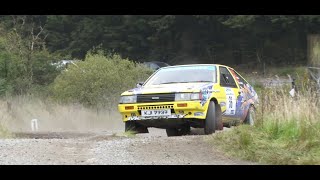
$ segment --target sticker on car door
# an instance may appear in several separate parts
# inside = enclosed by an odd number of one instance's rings
[[[235,115],[236,109],[236,100],[234,92],[232,88],[225,87],[227,88],[225,88],[226,96],[226,110],[225,115]]]

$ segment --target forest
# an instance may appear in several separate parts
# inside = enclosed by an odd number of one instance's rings
[[[101,49],[107,54],[116,54],[125,59],[136,62],[157,61],[162,61],[172,65],[194,63],[215,63],[252,68],[279,66],[308,65],[308,37],[320,32],[320,16],[316,15],[0,15],[0,94],[24,94],[33,89],[39,89],[49,86],[53,82],[60,72],[50,64],[63,59],[71,59],[84,60],[88,52],[94,49]]]

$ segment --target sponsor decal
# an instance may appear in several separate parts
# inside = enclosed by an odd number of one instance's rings
[[[226,106],[226,103],[225,102],[221,102],[220,105],[221,107]]]
[[[236,101],[234,93],[235,92],[231,89],[233,88],[225,88],[226,96],[226,115],[235,115],[236,107]]]
[[[208,100],[210,98],[213,91],[213,84],[211,83],[208,84],[202,87],[202,89],[200,91],[202,95],[202,97],[201,102],[200,102],[203,107],[204,105]]]
[[[244,120],[246,116],[246,112],[247,112],[251,104],[259,103],[257,94],[251,85],[249,84],[242,83],[240,86],[240,92],[238,96],[237,97],[237,101],[236,108],[237,108],[236,112],[236,116],[240,118],[241,118],[242,122]]]

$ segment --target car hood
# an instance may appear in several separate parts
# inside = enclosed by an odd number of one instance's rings
[[[153,94],[164,93],[183,92],[200,92],[200,90],[204,88],[209,86],[213,86],[214,83],[210,83],[207,82],[203,83],[182,83],[166,84],[158,85],[146,86],[129,90],[121,94],[124,95],[143,94]]]

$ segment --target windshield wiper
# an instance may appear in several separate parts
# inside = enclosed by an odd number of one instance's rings
[[[199,82],[213,82],[211,81],[189,81],[187,82],[166,82],[158,84],[158,85],[163,84],[168,84],[181,83],[186,83]]]
[[[181,83],[187,83],[185,82],[163,82],[165,83],[161,83],[157,85],[164,84],[168,84]]]
[[[212,81],[204,81],[198,80],[200,81],[188,81],[191,82],[214,82]]]

